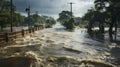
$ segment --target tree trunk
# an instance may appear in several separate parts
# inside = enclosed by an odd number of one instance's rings
[[[104,33],[104,25],[103,21],[99,21],[99,31],[102,33]]]
[[[1,24],[0,28],[1,26],[1,31],[3,31],[3,26]]]
[[[115,22],[115,42],[117,38],[117,22]]]
[[[92,26],[93,22],[92,24],[93,21],[90,21],[88,27],[88,32],[91,33],[92,31]]]
[[[90,25],[92,25],[91,23],[88,27],[88,32],[92,32],[92,26]]]
[[[113,32],[114,20],[112,20],[112,22],[110,24],[109,29],[109,33],[110,41],[113,41],[113,35],[112,37]]]
[[[105,30],[104,29],[104,23],[102,23],[101,26],[101,31],[103,34]]]

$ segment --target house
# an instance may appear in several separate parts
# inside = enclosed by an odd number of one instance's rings
[[[82,19],[79,17],[75,17],[75,19],[76,25],[80,25],[82,23]]]

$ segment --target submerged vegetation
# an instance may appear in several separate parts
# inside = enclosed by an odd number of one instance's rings
[[[58,20],[62,25],[66,27],[66,29],[70,31],[74,31],[75,27],[75,22],[74,17],[71,17],[72,13],[68,11],[61,11],[63,12],[59,13],[59,17]]]
[[[69,19],[69,20],[62,23],[62,25],[66,27],[66,29],[70,31],[74,31],[75,27],[75,23],[74,18],[73,18]]]

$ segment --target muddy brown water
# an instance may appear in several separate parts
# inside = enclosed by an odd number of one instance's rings
[[[60,24],[56,24],[53,28],[46,29],[39,31],[38,31],[33,34],[24,38],[22,38],[16,39],[16,40],[15,44],[7,46],[0,48],[0,67],[119,67],[119,63],[116,62],[119,57],[119,46],[116,45],[116,43],[112,43],[108,41],[108,38],[106,34],[105,33],[104,39],[99,39],[99,36],[98,38],[93,36],[94,37],[89,36],[85,29],[76,29],[75,32],[69,32],[64,30],[64,26],[63,28]],[[117,52],[114,48],[118,47]]]

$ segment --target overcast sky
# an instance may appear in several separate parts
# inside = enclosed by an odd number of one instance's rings
[[[59,13],[63,10],[70,10],[70,6],[69,2],[71,2],[75,3],[73,6],[73,10],[74,16],[79,17],[83,16],[84,12],[85,14],[87,10],[88,9],[94,6],[93,2],[95,1],[93,0],[13,0],[13,2],[16,6],[17,12],[19,12],[23,14],[27,14],[25,12],[25,8],[29,6],[30,4],[31,9],[31,13],[35,13],[37,10],[39,14],[44,15],[53,16],[51,17],[57,18]]]

